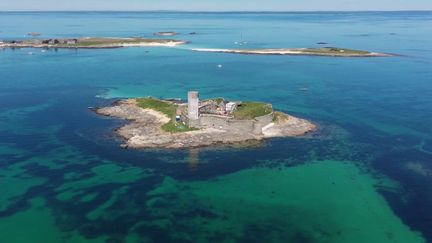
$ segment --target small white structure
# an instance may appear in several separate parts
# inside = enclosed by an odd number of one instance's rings
[[[237,107],[237,103],[233,102],[230,102],[226,104],[225,109],[228,113],[232,113],[236,108]]]
[[[78,40],[76,39],[68,39],[67,41],[66,39],[66,44],[71,45],[77,44]]]

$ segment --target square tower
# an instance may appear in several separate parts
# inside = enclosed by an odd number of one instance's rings
[[[188,119],[190,120],[194,120],[194,121],[199,119],[199,93],[196,91],[189,91],[188,94]]]

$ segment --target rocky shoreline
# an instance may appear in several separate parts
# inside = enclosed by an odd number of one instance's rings
[[[165,124],[170,121],[170,118],[164,114],[151,109],[144,109],[138,106],[136,99],[128,99],[116,102],[110,107],[97,108],[93,109],[96,114],[128,120],[129,123],[117,129],[116,132],[125,142],[120,146],[123,148],[132,148],[136,149],[145,148],[182,148],[205,147],[220,144],[234,144],[241,143],[253,140],[261,140],[266,138],[281,137],[293,137],[305,135],[316,130],[317,126],[306,120],[298,118],[279,112],[275,121],[263,129],[262,134],[258,135],[250,133],[233,132],[214,128],[209,128],[193,131],[174,133],[164,131],[160,128]]]
[[[204,52],[227,53],[232,54],[255,55],[294,55],[301,56],[299,55],[312,56],[320,56],[343,57],[389,57],[394,55],[383,53],[362,51],[340,48],[329,48],[291,48],[269,49],[224,49],[202,48],[198,48],[192,49],[193,51]]]
[[[186,44],[187,42],[182,40],[166,39],[157,39],[135,38],[122,38],[100,37],[84,37],[86,38],[64,39],[48,39],[42,40],[38,39],[30,40],[22,40],[0,41],[0,48],[43,48],[50,49],[48,48],[67,49],[109,49],[113,48],[136,47],[173,47],[179,45]]]

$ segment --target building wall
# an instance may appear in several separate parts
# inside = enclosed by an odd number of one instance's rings
[[[259,134],[263,133],[262,132],[262,128],[273,122],[274,117],[274,113],[272,111],[272,113],[259,117],[255,118],[254,129],[254,133]]]
[[[228,120],[230,119],[228,118],[215,115],[202,114],[200,117],[200,125],[201,127],[210,128],[225,129],[229,129]]]
[[[272,113],[267,115],[259,117],[253,120],[235,120],[231,118],[220,116],[204,114],[201,115],[199,121],[199,126],[203,128],[211,128],[222,129],[230,131],[243,132],[247,133],[262,134],[262,128],[267,125],[273,121],[274,114]]]
[[[254,133],[254,121],[252,120],[232,120],[229,122],[229,126],[230,126],[232,130],[239,131],[247,133]]]

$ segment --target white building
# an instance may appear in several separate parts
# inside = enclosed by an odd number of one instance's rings
[[[71,45],[77,44],[78,40],[76,39],[68,39],[67,41],[66,39],[66,44]]]
[[[231,113],[236,109],[237,105],[237,103],[233,102],[229,102],[227,103],[225,108],[226,112]]]

